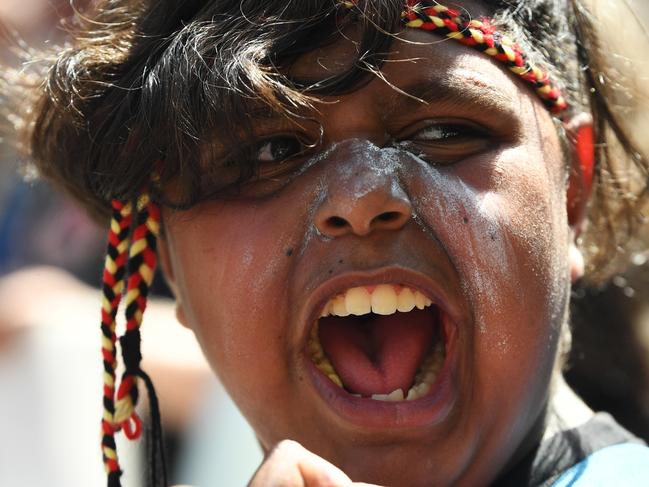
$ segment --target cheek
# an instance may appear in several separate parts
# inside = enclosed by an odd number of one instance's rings
[[[532,161],[522,148],[502,154],[487,167],[480,165],[440,169],[423,164],[419,168],[423,175],[415,200],[418,214],[422,216],[422,223],[441,239],[455,265],[462,274],[467,294],[477,307],[474,311],[478,319],[483,312],[505,312],[508,298],[516,296],[522,300],[537,301],[541,304],[552,300],[557,293],[557,275],[567,275],[566,259],[567,226],[564,203],[555,181],[544,167],[545,162]],[[478,320],[483,332],[485,323]]]
[[[174,271],[184,312],[212,366],[234,396],[247,396],[243,388],[256,389],[259,375],[255,365],[274,364],[273,370],[281,370],[282,346],[267,346],[274,341],[282,345],[282,324],[286,311],[282,299],[289,270],[288,264],[286,234],[278,223],[252,205],[244,207],[230,204],[227,209],[211,204],[185,213],[173,215],[166,220],[166,226]],[[278,374],[264,374],[268,387],[282,376]]]
[[[477,368],[483,376],[484,394],[509,398],[515,408],[520,400],[541,404],[540,396],[544,394],[554,365],[558,336],[566,319],[569,287],[567,260],[567,224],[562,195],[554,179],[546,170],[545,161],[537,163],[520,155],[500,161],[514,176],[503,175],[496,187],[486,189],[477,198],[479,226],[471,231],[470,239],[485,250],[479,265],[480,279],[473,279],[471,289],[483,293],[475,304],[476,320],[482,324],[475,343],[477,359],[483,366]],[[484,237],[483,226],[489,226],[497,236]],[[521,410],[535,411],[533,406]],[[493,380],[503,376],[506,380]]]
[[[559,161],[546,161],[541,153],[535,156],[525,147],[510,150],[484,164],[438,169],[427,166],[421,166],[424,182],[416,202],[423,223],[441,240],[460,275],[465,293],[473,314],[474,328],[469,339],[472,343],[476,391],[488,405],[493,397],[510,398],[513,402],[540,399],[553,366],[559,329],[565,319],[569,282],[566,262],[567,248],[567,225],[561,190],[557,186],[558,177],[547,167],[559,167]]]

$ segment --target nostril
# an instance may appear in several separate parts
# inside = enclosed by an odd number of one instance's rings
[[[412,209],[409,201],[405,195],[399,194],[390,194],[380,188],[356,200],[346,197],[330,198],[319,208],[314,216],[314,223],[318,231],[323,235],[330,237],[339,237],[351,234],[359,236],[364,236],[376,231],[398,230],[408,223],[412,214]]]
[[[348,225],[348,222],[343,218],[337,216],[333,216],[327,219],[327,221],[328,225],[333,228],[343,228]]]
[[[401,218],[401,213],[394,211],[390,211],[392,212],[385,212],[375,217],[375,220],[383,222],[392,222]]]

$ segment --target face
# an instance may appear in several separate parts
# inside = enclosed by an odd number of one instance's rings
[[[555,361],[559,331],[565,320],[569,286],[569,227],[566,216],[565,167],[553,121],[533,92],[484,55],[424,32],[404,31],[403,39],[414,42],[395,41],[383,75],[350,94],[324,99],[309,116],[314,122],[264,119],[255,125],[263,180],[248,183],[237,197],[205,202],[186,212],[164,211],[166,269],[177,292],[179,318],[194,330],[209,361],[266,448],[289,437],[343,469],[353,480],[392,485],[486,485],[538,436]],[[292,74],[317,78],[339,66],[352,45],[343,41],[298,60]],[[479,4],[463,3],[473,13],[482,15]],[[313,146],[300,146],[302,140],[319,141]]]

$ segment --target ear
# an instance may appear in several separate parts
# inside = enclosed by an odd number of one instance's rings
[[[162,232],[158,240],[157,245],[158,254],[160,266],[166,281],[175,298],[176,319],[184,326],[189,328],[188,323],[176,281],[172,261],[170,255],[169,247],[163,232]]]
[[[572,118],[564,125],[571,149],[571,158],[567,192],[567,213],[572,235],[569,256],[571,276],[573,283],[584,275],[584,260],[581,252],[576,245],[576,241],[583,228],[586,219],[588,204],[592,191],[595,166],[595,152],[594,131],[592,117],[588,114],[582,113]]]

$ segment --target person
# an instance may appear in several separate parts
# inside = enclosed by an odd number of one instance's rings
[[[594,414],[566,385],[561,376],[562,357],[569,347],[570,284],[583,277],[604,280],[623,264],[641,228],[641,210],[647,199],[647,164],[618,111],[606,72],[607,40],[599,37],[589,9],[579,0],[458,0],[447,6],[434,1],[395,0],[280,2],[229,1],[141,2],[100,1],[78,19],[76,42],[59,55],[33,90],[34,99],[25,113],[29,153],[42,173],[66,189],[100,219],[111,221],[102,310],[104,377],[103,452],[110,486],[120,485],[121,470],[113,436],[121,431],[130,439],[140,436],[137,381],[143,381],[151,403],[153,431],[152,484],[166,484],[159,442],[157,401],[152,383],[140,366],[140,324],[157,255],[174,292],[178,321],[193,330],[211,366],[253,428],[266,456],[250,485],[349,485],[353,482],[386,485],[646,485],[649,450],[605,414]],[[120,340],[125,372],[117,382],[115,316],[124,294],[127,328]]]

